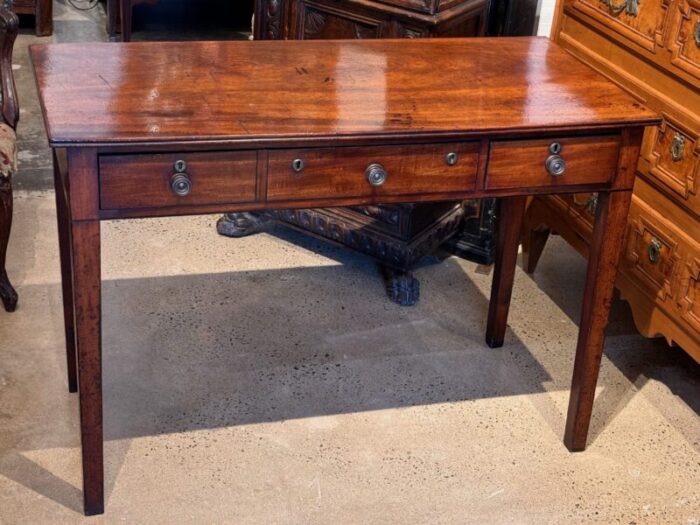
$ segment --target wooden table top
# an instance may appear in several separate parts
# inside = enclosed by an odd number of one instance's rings
[[[471,134],[516,134],[545,129],[559,131],[654,124],[658,116],[600,75],[544,38],[519,38],[430,39],[347,41],[165,42],[127,43],[53,44],[32,46],[31,51],[50,142],[52,146],[225,140],[259,144],[292,138],[337,140],[408,135],[467,136]]]

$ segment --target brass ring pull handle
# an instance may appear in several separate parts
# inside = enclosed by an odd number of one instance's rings
[[[566,170],[566,163],[564,159],[559,155],[550,155],[545,162],[545,167],[548,173],[552,176],[558,177],[564,174]]]
[[[386,182],[387,177],[387,173],[385,169],[382,165],[377,163],[373,163],[368,166],[365,173],[368,181],[371,185],[376,187],[381,186]]]
[[[170,180],[170,186],[173,193],[178,196],[183,197],[189,195],[192,189],[192,182],[189,176],[186,172],[187,166],[185,160],[177,160],[174,164],[174,173]]]
[[[625,0],[617,4],[612,1],[614,0],[600,0],[603,4],[609,7],[611,13],[615,14],[619,14],[624,10],[628,15],[637,17],[639,8],[639,0]]]
[[[657,264],[660,258],[662,245],[660,241],[656,238],[652,238],[647,249],[649,261],[653,264]]]

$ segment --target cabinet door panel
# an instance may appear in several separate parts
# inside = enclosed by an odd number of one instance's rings
[[[296,39],[355,39],[378,38],[383,37],[387,26],[385,20],[362,13],[354,12],[347,9],[337,9],[331,6],[318,3],[300,2],[298,7],[300,11]]]

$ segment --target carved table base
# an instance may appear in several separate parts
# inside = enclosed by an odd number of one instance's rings
[[[412,306],[417,303],[420,293],[419,281],[410,272],[423,256],[432,252],[446,240],[459,230],[465,216],[465,210],[461,203],[444,203],[437,219],[428,221],[423,230],[417,232],[403,231],[398,219],[413,215],[419,218],[424,209],[419,205],[402,205],[401,210],[396,207],[364,207],[325,209],[276,210],[254,213],[244,212],[227,214],[217,221],[217,230],[221,235],[238,238],[264,231],[269,224],[277,222],[349,248],[379,260],[386,283],[386,291],[390,300],[402,306]],[[408,223],[417,222],[409,218]]]

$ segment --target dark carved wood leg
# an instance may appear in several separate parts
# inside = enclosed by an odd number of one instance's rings
[[[523,267],[528,274],[534,273],[550,234],[550,230],[546,227],[530,228],[526,227],[522,239]]]
[[[410,271],[403,271],[385,265],[381,265],[385,281],[387,295],[391,301],[402,306],[413,306],[418,302],[420,295],[420,285],[418,280],[414,277]]]
[[[73,297],[73,285],[71,243],[71,223],[70,210],[68,204],[68,193],[69,189],[65,187],[61,176],[58,159],[54,150],[54,173],[57,216],[62,284],[64,326],[67,362],[67,372],[69,392],[77,392],[77,359],[75,341],[75,323]]]
[[[263,213],[243,212],[225,214],[217,221],[217,230],[220,235],[235,238],[239,238],[259,233],[265,230],[272,220]]]
[[[16,309],[18,298],[17,294],[10,282],[6,272],[6,256],[12,223],[13,205],[12,187],[10,178],[5,179],[0,177],[0,297],[6,311],[11,312]]]
[[[53,0],[36,0],[36,13],[35,30],[36,36],[50,36],[53,32]]]
[[[613,295],[618,263],[624,239],[628,212],[631,200],[631,190],[599,194],[594,227],[590,250],[581,317],[564,441],[570,451],[580,451],[585,449],[603,348],[606,328]]]
[[[131,42],[132,26],[132,4],[131,0],[120,0],[121,10],[120,8],[121,19],[122,41],[125,42]]]
[[[83,473],[84,508],[86,516],[104,513],[103,445],[102,382],[101,343],[101,281],[100,258],[100,222],[95,221],[72,221],[71,230],[76,338],[78,362],[78,382],[80,402],[80,415]]]
[[[517,259],[522,222],[525,209],[526,197],[516,196],[501,199],[498,217],[498,232],[496,248],[494,273],[491,292],[486,333],[486,342],[491,348],[502,347],[504,340]]]

